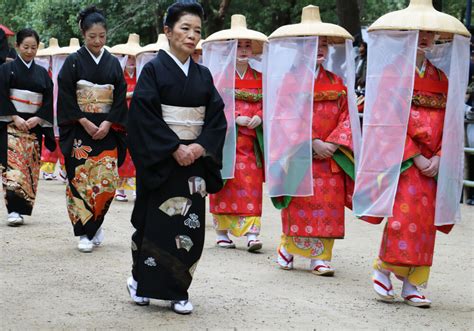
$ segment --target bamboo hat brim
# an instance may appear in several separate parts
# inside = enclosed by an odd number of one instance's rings
[[[135,56],[142,51],[142,47],[140,45],[140,36],[137,34],[133,33],[129,35],[127,43],[123,44],[119,44],[114,46],[110,48],[110,53],[118,55],[124,55]]]
[[[245,16],[238,14],[231,16],[231,25],[230,29],[227,29],[216,32],[207,37],[203,43],[203,44],[208,42],[230,40],[247,39],[252,41],[252,49],[254,54],[261,54],[263,51],[263,44],[269,41],[266,35],[257,31],[253,30],[247,28],[246,20]]]
[[[369,27],[368,31],[387,30],[418,30],[433,31],[440,34],[440,39],[445,40],[452,39],[454,34],[470,37],[470,33],[460,21],[454,17],[436,10],[432,4],[432,0],[411,0],[409,6],[405,9],[392,12],[384,15],[378,19]]]
[[[55,38],[50,38],[49,42],[49,46],[46,48],[38,50],[36,56],[40,57],[51,56],[55,55],[59,52],[61,48],[59,47],[58,40]]]
[[[301,23],[288,25],[283,26],[277,29],[269,36],[269,40],[277,38],[295,37],[314,36],[324,36],[328,37],[328,43],[344,43],[346,39],[354,40],[351,34],[343,28],[335,24],[327,23],[322,22],[320,15],[319,7],[317,6],[310,5],[303,8],[301,19]]]
[[[169,49],[169,44],[168,39],[165,34],[159,34],[158,38],[156,43],[149,44],[141,48],[141,50],[137,55],[142,53],[149,52],[157,52],[162,49],[166,49],[165,50]]]
[[[78,51],[80,48],[79,38],[70,38],[70,41],[69,46],[65,47],[61,47],[60,50],[54,55],[68,55]]]

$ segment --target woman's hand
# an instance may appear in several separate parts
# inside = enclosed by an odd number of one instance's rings
[[[247,116],[238,116],[236,119],[236,121],[237,125],[242,126],[248,126],[251,120],[251,118]]]
[[[257,127],[262,123],[262,119],[257,115],[256,115],[252,117],[247,126],[247,127],[251,129],[255,129]]]
[[[434,177],[438,174],[440,162],[440,157],[436,155],[427,161],[431,163],[430,164],[428,167],[423,170],[421,170],[421,173],[425,176],[430,177]]]
[[[92,137],[95,140],[100,140],[104,138],[108,133],[111,127],[112,123],[108,121],[103,121],[100,125],[97,131]]]
[[[85,117],[80,119],[79,118],[79,122],[83,127],[88,134],[92,137],[95,135],[98,130],[98,127],[93,123],[86,118]]]
[[[324,142],[322,140],[318,139],[314,139],[312,145],[313,150],[316,155],[315,156],[316,159],[320,160],[332,157],[332,156],[337,149],[338,145],[330,143]]]
[[[427,158],[420,154],[414,158],[414,163],[417,168],[423,173],[423,171],[429,168],[431,163]]]
[[[190,149],[194,156],[194,161],[203,156],[205,152],[205,150],[200,144],[194,143],[189,145],[188,146],[189,150]]]
[[[41,118],[34,116],[36,117],[32,117],[27,120],[26,119],[26,123],[28,127],[30,130],[37,126],[41,121]]]
[[[172,154],[174,158],[180,166],[188,166],[192,164],[195,160],[193,152],[190,147],[182,144],[180,144],[177,150]]]
[[[26,132],[28,132],[29,128],[27,123],[24,119],[17,115],[13,115],[12,117],[14,124],[18,130]]]

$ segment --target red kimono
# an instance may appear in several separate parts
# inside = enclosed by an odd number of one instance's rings
[[[282,210],[282,232],[288,236],[322,238],[343,238],[345,230],[344,223],[344,209],[346,202],[352,198],[353,184],[341,167],[335,162],[334,158],[319,160],[313,159],[312,165],[313,177],[313,196],[305,197],[293,197],[287,207]],[[312,139],[319,139],[326,142],[337,144],[347,151],[352,150],[352,136],[349,117],[347,99],[342,79],[321,67],[315,82],[315,91],[313,107],[312,134]]]
[[[45,148],[44,141],[44,139],[42,143],[41,162],[44,163],[52,163],[57,164],[55,163],[59,160],[61,165],[64,165],[64,158],[60,150],[59,145],[59,137],[56,137],[56,149],[52,152]],[[52,72],[51,68],[49,68],[48,73],[49,77],[52,78]],[[56,118],[56,105],[54,105],[54,115]]]
[[[435,238],[437,228],[434,224],[436,195],[437,186],[436,179],[422,175],[420,171],[412,162],[412,158],[420,154],[429,159],[435,155],[440,155],[448,84],[445,74],[427,61],[423,78],[416,72],[415,84],[408,125],[405,149],[403,158],[404,162],[397,189],[393,210],[393,217],[389,217],[385,227],[379,256],[382,261],[396,265],[415,266],[432,266]],[[368,221],[374,223],[381,222],[383,219],[369,218]],[[438,228],[444,232],[449,232],[452,226]]]
[[[123,164],[119,167],[118,171],[120,178],[128,178],[135,177],[136,173],[135,167],[132,160],[128,150],[127,150],[125,159]],[[130,107],[131,98],[136,85],[136,75],[130,78],[129,72],[125,70],[124,74],[127,85],[127,106]]]
[[[223,189],[216,194],[210,195],[210,211],[214,214],[223,214],[243,216],[261,216],[262,210],[262,195],[263,169],[261,161],[263,157],[260,153],[259,145],[257,139],[257,131],[246,127],[238,126],[236,149],[236,160],[234,178],[227,180]],[[261,84],[261,74],[248,67],[248,68],[242,80],[236,72],[236,85],[235,117],[246,116],[251,118],[256,115],[262,118]],[[259,99],[255,99],[254,95],[259,95]]]

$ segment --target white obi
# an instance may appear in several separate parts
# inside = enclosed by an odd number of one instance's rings
[[[197,138],[201,134],[205,116],[206,106],[194,107],[187,107],[173,106],[162,104],[162,114],[164,120],[168,125],[177,135],[181,140],[192,140]]]
[[[88,81],[84,80],[77,81],[76,88],[77,102],[82,112],[91,113],[109,113],[113,102],[113,96],[114,86],[110,84],[101,85],[92,83]]]
[[[14,106],[17,112],[21,113],[25,113],[32,114],[36,113],[41,106],[42,105],[43,95],[39,93],[33,92],[26,90],[14,89],[10,89],[10,99]]]

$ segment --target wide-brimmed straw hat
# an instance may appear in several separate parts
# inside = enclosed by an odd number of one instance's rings
[[[73,53],[79,50],[80,48],[79,38],[70,38],[70,41],[69,46],[63,47],[61,47],[59,51],[55,54],[58,55],[68,55]]]
[[[129,35],[127,43],[123,44],[119,44],[114,46],[110,48],[110,53],[118,55],[124,55],[135,56],[139,53],[141,52],[142,48],[140,45],[140,38],[139,34],[133,33],[129,34]]]
[[[411,0],[409,6],[405,9],[392,12],[384,15],[378,19],[369,27],[368,31],[385,30],[418,30],[433,31],[440,34],[440,39],[447,40],[452,39],[454,34],[459,34],[470,38],[470,33],[462,23],[454,17],[436,10],[432,4],[432,0]]]
[[[231,25],[230,29],[221,30],[212,34],[203,41],[203,45],[208,42],[228,40],[241,39],[248,39],[252,41],[252,49],[254,54],[261,54],[263,50],[263,44],[269,40],[266,35],[260,32],[253,30],[247,28],[246,20],[245,16],[239,14],[231,15]]]
[[[319,7],[317,6],[310,5],[303,8],[301,19],[301,23],[282,26],[273,32],[269,37],[269,39],[292,37],[315,36],[324,36],[328,37],[328,43],[344,43],[346,39],[354,40],[351,34],[343,28],[334,24],[322,22],[320,15]]]
[[[47,56],[51,56],[55,55],[59,52],[61,48],[59,47],[58,40],[55,38],[50,38],[49,42],[49,46],[46,48],[38,50],[38,51],[36,56],[40,57]]]
[[[156,43],[149,44],[141,48],[140,52],[137,55],[141,53],[150,52],[157,52],[161,49],[165,49],[165,50],[169,49],[169,44],[168,39],[165,34],[159,34],[158,38]]]

